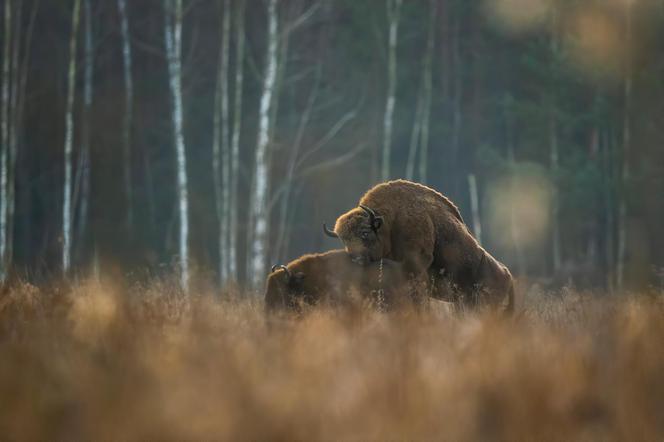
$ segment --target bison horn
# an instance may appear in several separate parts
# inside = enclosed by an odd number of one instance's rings
[[[292,276],[290,271],[285,265],[281,264],[283,265],[273,265],[271,269],[272,271],[273,272],[280,269],[284,270],[289,280]]]
[[[364,205],[360,205],[359,207],[365,211],[369,216],[369,220],[371,227],[374,231],[375,233],[381,226],[383,221],[383,217],[382,216],[378,216],[372,209]]]
[[[326,235],[333,238],[338,238],[338,236],[334,231],[329,229],[326,225],[327,224],[323,223],[323,230]]]
[[[372,220],[376,218],[377,216],[375,212],[370,208],[364,205],[361,205],[360,203],[359,207],[365,211],[370,217]]]

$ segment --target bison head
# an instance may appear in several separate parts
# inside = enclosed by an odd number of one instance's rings
[[[361,205],[357,208],[353,209],[340,217],[336,223],[334,231],[330,231],[324,223],[323,227],[326,235],[341,239],[345,246],[346,250],[351,257],[352,261],[358,264],[365,265],[371,262],[381,260],[388,252],[389,237],[385,230],[384,221],[383,217],[367,206]]]
[[[303,296],[303,287],[304,274],[297,272],[293,273],[284,265],[276,265],[271,268],[272,271],[267,280],[267,285],[264,299],[265,301],[265,307],[267,311],[274,311],[288,308],[294,311],[298,307],[297,298]]]

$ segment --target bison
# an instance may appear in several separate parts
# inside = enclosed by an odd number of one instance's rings
[[[448,281],[469,304],[486,303],[494,305],[506,302],[506,310],[512,312],[514,296],[513,281],[510,271],[480,246],[467,227],[456,205],[440,193],[424,185],[404,180],[395,180],[376,185],[360,199],[359,206],[340,216],[332,230],[323,225],[324,232],[329,236],[341,239],[353,263],[365,265],[387,258],[404,264],[403,268],[410,278],[419,277],[427,272],[435,274],[437,282]],[[441,298],[442,292],[434,290],[432,296]]]
[[[286,265],[273,266],[272,271],[267,280],[265,296],[265,307],[268,312],[282,310],[300,311],[301,304],[315,305],[326,302],[331,304],[343,303],[349,299],[351,294],[355,293],[379,303],[388,308],[407,302],[422,300],[411,289],[402,264],[388,259],[380,260],[363,267],[354,264],[348,254],[343,250],[333,250],[328,252],[305,255]]]

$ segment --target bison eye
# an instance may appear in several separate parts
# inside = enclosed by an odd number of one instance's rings
[[[367,239],[368,239],[369,234],[367,233],[369,232],[362,232],[361,234],[361,238],[366,240]]]

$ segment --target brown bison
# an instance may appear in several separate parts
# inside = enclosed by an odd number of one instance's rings
[[[457,207],[447,198],[438,192],[426,186],[404,180],[396,180],[377,185],[371,189],[360,199],[359,206],[340,216],[337,220],[333,231],[322,225],[326,234],[342,240],[353,262],[364,265],[386,258],[402,263],[409,277],[417,277],[428,272],[439,275],[436,279],[449,281],[463,299],[473,304],[480,302],[496,305],[505,302],[507,311],[512,311],[514,294],[512,277],[508,269],[496,260],[480,246],[467,227]],[[432,296],[437,297],[438,292],[434,290]]]
[[[321,303],[333,304],[346,302],[352,294],[358,294],[377,303],[383,303],[385,307],[393,307],[404,302],[417,301],[416,297],[410,290],[410,285],[401,264],[388,259],[371,263],[367,266],[361,267],[353,263],[350,256],[343,250],[335,250],[322,253],[305,255],[293,261],[287,265],[273,266],[272,271],[267,280],[265,296],[265,307],[267,311],[286,310],[299,311],[302,304],[315,305]]]

